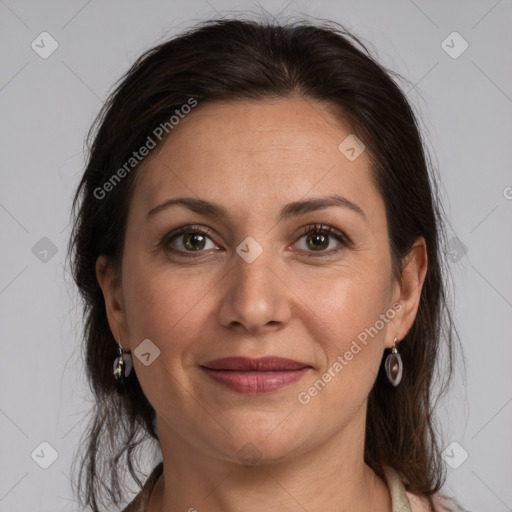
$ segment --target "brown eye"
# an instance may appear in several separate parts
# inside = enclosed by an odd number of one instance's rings
[[[314,250],[322,250],[328,247],[329,243],[328,237],[322,234],[309,234],[306,239],[308,247]]]
[[[206,237],[199,233],[192,232],[184,234],[182,238],[184,247],[188,250],[195,251],[203,249],[206,243]]]
[[[330,226],[327,226],[315,224],[304,228],[302,235],[297,243],[300,250],[306,252],[308,256],[329,256],[339,252],[345,248],[351,246],[349,239],[342,233]],[[304,243],[301,242],[304,238]]]
[[[159,245],[166,251],[175,255],[192,257],[201,256],[202,253],[207,254],[211,252],[209,249],[220,249],[213,241],[208,228],[196,227],[192,225],[183,226],[164,236]]]

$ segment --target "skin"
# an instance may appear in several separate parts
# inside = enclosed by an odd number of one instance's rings
[[[130,205],[121,269],[117,269],[101,256],[95,269],[105,297],[109,323],[115,338],[132,353],[143,340],[150,339],[162,352],[149,367],[133,356],[134,369],[144,391],[155,410],[165,471],[155,486],[146,512],[175,511],[223,512],[272,510],[317,512],[326,510],[391,512],[391,499],[386,484],[365,464],[363,458],[367,398],[374,383],[384,349],[405,336],[414,321],[427,266],[425,239],[417,239],[399,280],[392,275],[384,202],[371,180],[368,152],[350,162],[337,147],[352,131],[318,102],[295,97],[286,99],[198,105],[143,164]],[[313,366],[301,380],[272,393],[251,395],[238,393],[212,380],[198,366],[212,359],[241,355],[251,357],[274,355],[302,361]],[[397,302],[403,307],[306,406],[296,398],[318,380],[364,329],[370,327]],[[365,217],[348,208],[335,206],[303,214],[278,222],[278,214],[286,203],[340,194],[362,208]],[[171,252],[159,244],[165,235],[188,223],[210,228],[212,235],[198,253],[184,245],[187,237],[179,236],[166,246],[199,256],[191,259]],[[172,205],[148,217],[147,212],[169,199],[179,197],[199,198],[218,203],[229,211],[228,219],[196,213],[181,205]],[[345,247],[330,234],[325,246],[303,234],[302,228],[316,223],[332,227],[348,236],[353,245]],[[249,264],[235,250],[248,235],[262,247],[263,253]],[[252,462],[239,458],[252,444],[257,450]],[[319,257],[338,247],[340,251]]]

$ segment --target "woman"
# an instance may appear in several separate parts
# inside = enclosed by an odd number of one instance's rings
[[[414,114],[391,74],[374,61],[360,41],[333,23],[277,23],[214,19],[151,50],[139,58],[107,102],[99,118],[86,170],[75,197],[75,224],[70,246],[75,280],[85,300],[85,345],[88,376],[96,397],[94,416],[88,431],[79,478],[82,502],[96,512],[126,501],[124,470],[142,487],[137,471],[142,445],[149,437],[161,451],[162,458],[126,511],[372,510],[381,512],[450,510],[439,493],[445,478],[432,410],[433,383],[448,381],[452,366],[453,323],[447,306],[441,247],[444,237],[441,210]],[[447,353],[445,373],[437,372],[440,351]]]

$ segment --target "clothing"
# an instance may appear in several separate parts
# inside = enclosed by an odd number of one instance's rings
[[[404,486],[397,472],[392,468],[388,466],[384,468],[385,480],[391,495],[392,505],[392,512],[428,512],[428,507],[425,500],[417,496],[406,491]],[[153,470],[147,479],[141,491],[134,499],[122,512],[144,512],[152,490],[156,482],[163,471],[163,464],[161,461]]]

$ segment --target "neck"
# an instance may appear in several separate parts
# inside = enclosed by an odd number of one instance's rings
[[[363,455],[364,439],[353,433],[365,431],[357,429],[339,432],[323,444],[280,461],[260,461],[255,465],[246,465],[206,454],[189,443],[170,429],[159,419],[158,427],[164,465],[164,472],[156,484],[145,512],[172,512],[176,511],[203,512],[233,512],[237,511],[256,512],[265,509],[287,512],[318,512],[328,510],[339,512],[358,511],[391,512],[391,499],[386,484],[364,462]]]

